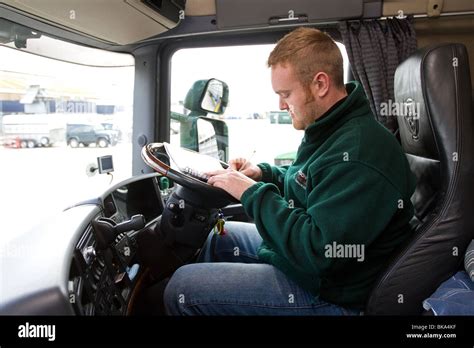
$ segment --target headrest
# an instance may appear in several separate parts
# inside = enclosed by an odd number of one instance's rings
[[[397,117],[400,130],[401,142],[406,153],[434,160],[451,159],[456,149],[457,130],[462,128],[461,121],[468,113],[471,118],[471,86],[468,55],[465,45],[460,44],[436,44],[419,50],[400,64],[395,73],[395,102],[392,108],[392,114]]]

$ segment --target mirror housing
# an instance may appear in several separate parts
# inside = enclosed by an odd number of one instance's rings
[[[217,152],[220,160],[225,162],[229,161],[228,154],[229,141],[228,136],[228,129],[227,125],[224,121],[216,119],[201,116],[199,117],[188,117],[172,112],[171,114],[171,118],[180,123],[180,146],[187,149],[199,152],[201,145],[199,141],[200,137],[198,128],[205,129],[202,124],[199,128],[197,123],[207,122],[211,124],[215,133],[215,138],[217,145]]]
[[[220,160],[224,162],[228,162],[229,158],[228,148],[229,146],[228,128],[226,123],[224,121],[216,119],[204,117],[199,117],[199,120],[209,122],[212,126],[214,130],[216,139],[218,156]],[[203,127],[197,127],[197,138],[200,139],[199,132]],[[201,152],[201,144],[198,144],[199,152]]]
[[[220,115],[224,113],[228,104],[229,96],[229,90],[228,85],[224,82],[213,78],[208,80],[199,80],[195,82],[187,94],[183,106],[192,112],[187,116],[204,116],[208,113],[211,113]]]
[[[186,109],[191,110],[189,114],[170,111],[170,119],[179,122],[179,130],[180,146],[187,149],[199,152],[200,148],[199,137],[198,120],[201,125],[201,130],[210,130],[203,123],[203,121],[210,123],[214,129],[218,155],[220,160],[226,162],[228,161],[228,129],[225,122],[214,118],[205,117],[209,111],[216,114],[222,114],[227,106],[229,98],[229,90],[228,86],[225,82],[215,79],[199,80],[194,82],[185,99],[183,105]],[[206,100],[205,98],[211,98],[210,92],[215,94],[217,90],[219,98],[213,99],[215,100],[219,99],[217,103],[212,111],[205,109],[208,105],[205,103],[214,103],[213,100]]]

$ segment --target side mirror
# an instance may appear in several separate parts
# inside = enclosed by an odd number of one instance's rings
[[[223,114],[228,103],[229,95],[229,90],[228,86],[225,82],[215,79],[195,81],[186,96],[184,101],[183,106],[191,112],[188,114],[183,114],[171,111],[170,116],[172,123],[170,133],[171,137],[179,137],[179,142],[181,147],[195,151],[216,156],[224,162],[228,161],[228,131],[226,123],[221,120],[205,117],[208,112],[219,114]]]
[[[228,155],[228,131],[227,126],[224,121],[203,117],[199,117],[197,120],[197,128],[198,150],[199,153],[209,155],[219,159],[220,160],[226,162],[229,160]]]
[[[207,83],[201,96],[200,103],[201,109],[204,111],[216,114],[223,114],[227,105],[228,101],[228,88],[227,84],[222,81],[215,79],[210,79]]]
[[[204,116],[208,113],[223,114],[227,106],[229,98],[229,90],[228,86],[225,82],[215,79],[210,79],[208,80],[201,80],[195,81],[185,97],[184,103],[184,107],[190,111],[188,117]]]

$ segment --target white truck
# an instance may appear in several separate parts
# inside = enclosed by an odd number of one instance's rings
[[[3,141],[4,145],[13,147],[32,148],[41,146],[46,147],[51,146],[55,143],[61,142],[65,142],[65,131],[66,125],[65,118],[58,114],[15,114],[13,115],[6,115],[2,117],[2,125],[4,138]]]

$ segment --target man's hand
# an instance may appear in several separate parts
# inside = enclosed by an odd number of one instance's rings
[[[227,192],[235,198],[240,201],[242,195],[248,188],[257,182],[240,172],[235,170],[228,169],[226,170],[220,170],[206,173],[209,177],[207,183],[214,186],[221,188]]]
[[[237,158],[229,161],[230,168],[240,172],[250,178],[256,181],[260,181],[262,177],[262,172],[260,168],[258,166],[254,165],[246,159],[244,158]]]

